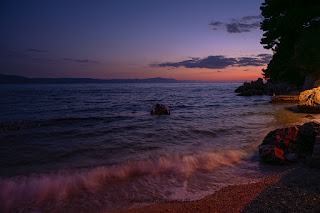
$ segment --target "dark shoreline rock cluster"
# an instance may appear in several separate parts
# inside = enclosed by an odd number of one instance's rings
[[[314,152],[318,153],[320,150],[314,150],[316,138],[320,127],[320,123],[312,122],[303,124],[302,126],[298,125],[291,127],[281,129],[277,129],[268,133],[262,143],[259,147],[259,152],[261,159],[265,162],[273,164],[279,164],[292,163],[300,161],[307,163],[309,163]]]
[[[298,104],[294,109],[294,111],[302,113],[320,113],[320,79],[317,79],[310,76],[306,76],[305,82],[303,86],[303,90],[300,91],[298,87],[282,82],[273,83],[271,82],[264,83],[262,77],[255,81],[251,81],[250,83],[245,82],[242,86],[238,87],[235,91],[240,96],[266,95],[273,96],[271,103],[280,104],[286,103],[293,104]]]
[[[269,96],[276,95],[277,95],[298,94],[299,92],[297,87],[283,82],[278,82],[274,83],[270,82],[264,83],[262,78],[257,78],[259,79],[255,81],[251,81],[250,83],[246,82],[241,86],[236,89],[235,91],[239,96],[243,96],[264,95],[271,95]]]

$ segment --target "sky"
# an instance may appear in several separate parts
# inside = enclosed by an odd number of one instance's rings
[[[0,74],[17,75],[34,78],[84,78],[117,79],[150,78],[156,77],[173,78],[180,80],[227,81],[245,81],[254,80],[261,76],[261,71],[267,64],[272,57],[272,51],[263,49],[260,40],[263,33],[259,28],[259,23],[263,20],[260,11],[260,6],[264,0],[112,0],[56,0],[52,1],[36,0],[6,0],[0,2]]]

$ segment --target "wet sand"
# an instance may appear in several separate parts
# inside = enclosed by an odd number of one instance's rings
[[[265,178],[261,179],[256,182],[240,185],[233,185],[225,187],[211,195],[207,196],[202,199],[194,201],[173,201],[154,204],[134,209],[117,211],[118,212],[137,212],[141,213],[154,212],[235,212],[314,212],[320,212],[320,169],[311,168],[305,165],[301,164],[293,168],[281,173]]]

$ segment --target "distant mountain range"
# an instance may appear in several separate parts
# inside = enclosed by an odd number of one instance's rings
[[[21,76],[13,75],[6,75],[0,74],[0,84],[74,84],[105,83],[177,83],[196,82],[200,82],[198,81],[179,80],[173,79],[164,78],[156,77],[158,78],[136,79],[103,79],[81,78],[29,78]]]

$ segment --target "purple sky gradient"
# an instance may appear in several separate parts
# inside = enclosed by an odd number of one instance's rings
[[[167,77],[179,79],[194,80],[252,80],[261,75],[261,69],[267,64],[253,64],[247,63],[240,66],[228,65],[221,68],[217,59],[237,59],[244,58],[248,61],[256,61],[259,54],[273,54],[268,50],[264,50],[260,42],[263,33],[259,29],[259,23],[261,19],[259,7],[264,0],[160,0],[101,0],[91,1],[87,0],[49,1],[38,0],[22,1],[7,1],[0,2],[0,73],[30,77],[84,77],[108,79],[113,78],[132,78]],[[195,59],[213,64],[204,65],[200,67],[180,66],[170,66],[170,65]]]

